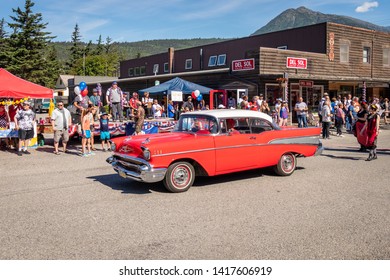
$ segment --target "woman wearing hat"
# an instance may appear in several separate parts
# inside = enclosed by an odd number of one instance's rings
[[[31,154],[27,150],[30,141],[34,136],[34,128],[35,116],[34,112],[30,109],[30,103],[27,101],[23,101],[23,110],[18,110],[14,118],[16,130],[18,130],[19,144],[18,152],[18,156],[22,156],[22,152],[25,154]]]
[[[377,113],[378,109],[378,105],[373,104],[369,106],[369,113],[367,117],[367,119],[360,133],[363,136],[365,132],[366,135],[366,147],[369,151],[369,156],[366,160],[366,161],[370,161],[376,159],[377,159],[377,154],[376,150],[377,146],[377,137],[379,133],[380,116]]]

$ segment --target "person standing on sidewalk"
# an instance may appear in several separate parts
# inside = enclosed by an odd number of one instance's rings
[[[18,151],[18,156],[22,156],[22,152],[25,154],[30,154],[30,152],[26,150],[29,145],[30,141],[34,136],[34,130],[35,114],[31,109],[29,101],[23,101],[23,110],[18,110],[14,118],[16,131],[18,129],[19,144]]]
[[[322,119],[322,138],[325,139],[330,139],[330,135],[329,130],[331,122],[331,106],[329,98],[326,98],[326,99],[322,107],[322,113],[321,111]]]
[[[121,103],[123,95],[122,91],[118,86],[116,81],[114,81],[111,87],[107,90],[106,97],[107,104],[110,104],[112,111],[112,115],[113,121],[117,121],[119,117],[119,121],[123,121],[123,114],[122,105]]]
[[[294,109],[297,115],[298,125],[299,128],[306,127],[307,127],[307,116],[308,108],[307,104],[303,101],[303,99],[301,95],[298,99],[298,101],[296,104]]]
[[[335,124],[337,131],[337,136],[341,137],[345,137],[342,134],[342,128],[345,123],[345,114],[343,109],[344,107],[343,103],[339,102],[335,107]]]
[[[70,112],[65,107],[64,109],[64,104],[61,100],[57,104],[57,108],[52,112],[51,119],[52,126],[54,134],[54,154],[59,155],[59,142],[62,137],[63,152],[67,154],[67,143],[69,140],[69,136],[68,129],[72,123],[72,120]]]

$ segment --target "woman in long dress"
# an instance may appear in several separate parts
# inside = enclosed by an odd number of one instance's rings
[[[376,152],[377,144],[377,137],[379,133],[379,128],[380,118],[379,114],[377,114],[378,109],[377,105],[373,104],[369,106],[369,113],[367,117],[367,119],[361,131],[360,132],[361,135],[366,137],[366,142],[365,146],[369,151],[369,156],[366,160],[366,161],[370,161],[376,159],[377,159],[377,150]]]

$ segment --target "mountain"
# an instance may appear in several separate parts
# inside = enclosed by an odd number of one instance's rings
[[[386,32],[390,32],[390,27],[386,27],[380,26],[364,21],[350,17],[338,15],[329,14],[325,14],[308,9],[305,7],[300,7],[296,9],[288,9],[283,12],[279,15],[273,19],[267,24],[253,33],[251,36],[256,35],[294,28],[309,25],[325,22],[330,22],[342,24],[350,26],[358,27],[372,30],[376,30]]]

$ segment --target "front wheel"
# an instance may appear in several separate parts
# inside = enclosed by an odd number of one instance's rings
[[[165,177],[163,181],[165,187],[168,190],[175,193],[187,191],[192,185],[194,181],[195,177],[195,172],[194,168],[191,163],[185,162],[177,162],[169,166]]]
[[[274,168],[275,173],[281,176],[287,176],[291,175],[294,171],[296,167],[297,161],[295,155],[291,153],[286,153],[282,155],[278,163]]]

